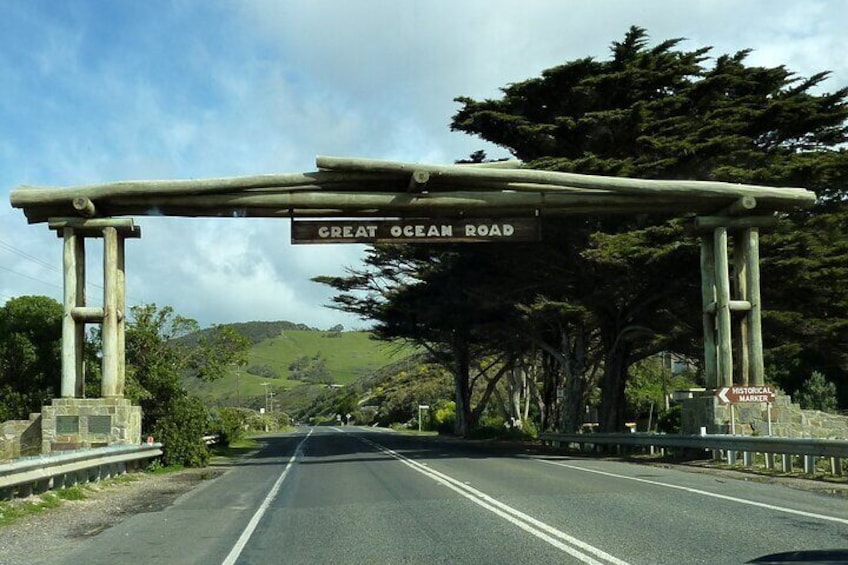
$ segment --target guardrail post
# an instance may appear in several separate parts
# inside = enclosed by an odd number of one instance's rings
[[[803,459],[804,467],[804,474],[815,474],[815,456],[805,455]]]
[[[33,483],[28,483],[26,484],[18,485],[16,489],[16,493],[18,497],[23,498],[30,497],[33,493]]]
[[[752,467],[753,465],[753,453],[748,451],[744,451],[746,452],[743,452],[743,465],[746,467]]]
[[[782,460],[781,462],[782,472],[792,472],[792,455],[784,453],[780,455]]]
[[[51,489],[52,481],[52,477],[51,479],[47,479],[36,482],[33,488],[34,494],[39,494],[47,491]]]
[[[765,469],[771,470],[775,468],[775,455],[772,453],[764,453],[764,459]]]
[[[727,461],[729,465],[735,465],[737,462],[737,454],[735,450],[731,449],[727,451]]]
[[[843,475],[842,460],[840,457],[831,457],[831,471],[833,475],[841,477]]]

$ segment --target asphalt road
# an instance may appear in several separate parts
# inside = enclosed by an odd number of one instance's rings
[[[190,492],[164,511],[137,515],[88,540],[64,561],[70,564],[160,563],[177,564],[303,564],[465,563],[738,564],[769,553],[805,549],[848,548],[848,503],[844,499],[773,485],[724,478],[715,475],[602,460],[509,453],[359,428],[321,428],[268,438],[265,447],[222,476]]]

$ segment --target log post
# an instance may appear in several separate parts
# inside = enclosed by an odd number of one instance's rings
[[[107,226],[103,229],[104,247],[103,260],[104,282],[104,317],[102,325],[102,376],[101,397],[118,397],[118,337],[117,292],[118,282],[117,270],[118,258],[118,233],[116,228]]]
[[[411,176],[407,191],[410,192],[421,192],[425,189],[430,177],[430,173],[426,171],[414,171]]]
[[[704,350],[704,364],[706,384],[707,388],[718,388],[716,361],[717,357],[715,334],[715,316],[710,310],[710,305],[715,305],[715,263],[714,242],[712,238],[706,235],[701,235],[701,285],[703,312]]]
[[[85,197],[78,197],[74,199],[72,204],[74,209],[82,216],[86,218],[93,218],[96,214],[96,207],[90,199]]]
[[[117,321],[117,379],[116,396],[122,397],[124,395],[126,370],[125,347],[125,325],[126,291],[125,254],[125,237],[121,233],[118,238],[117,261],[116,267],[117,283],[116,309]]]
[[[75,384],[75,392],[77,398],[85,398],[85,322],[77,320],[75,328],[75,347],[76,351]],[[82,235],[78,235],[76,247],[77,258],[76,265],[76,284],[77,288],[76,297],[76,301],[77,307],[85,307],[86,303],[86,269],[85,246],[85,239]]]
[[[84,388],[83,362],[84,334],[84,324],[77,322],[73,316],[73,309],[84,304],[84,275],[85,269],[84,246],[84,238],[72,228],[63,228],[63,260],[64,306],[62,332],[62,371],[60,393],[62,398],[72,398],[81,394]]]
[[[715,258],[716,304],[717,330],[717,373],[720,386],[733,386],[733,363],[731,333],[731,316],[729,307],[730,297],[730,289],[728,251],[728,235],[726,227],[717,227],[714,232]]]
[[[759,230],[755,226],[745,230],[742,236],[747,275],[746,282],[747,299],[751,304],[751,308],[746,317],[748,321],[748,333],[747,338],[750,357],[749,361],[750,381],[752,385],[764,385],[764,368],[761,317],[760,277],[759,262]]]
[[[749,385],[749,347],[748,336],[749,316],[747,311],[744,316],[737,317],[737,323],[738,331],[735,337],[735,349],[736,373],[739,384]],[[747,248],[742,244],[743,234],[735,232],[733,238],[734,280],[734,289],[735,298],[740,301],[747,301],[748,291]]]

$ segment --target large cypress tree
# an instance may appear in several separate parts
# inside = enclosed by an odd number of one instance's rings
[[[845,246],[848,214],[844,207],[848,176],[846,88],[821,94],[828,73],[799,78],[782,66],[770,68],[746,65],[747,50],[710,59],[710,46],[684,51],[678,38],[651,47],[645,30],[633,26],[621,42],[614,42],[609,60],[580,59],[543,71],[541,76],[503,87],[500,99],[477,101],[463,96],[450,127],[500,145],[535,168],[603,175],[672,179],[716,180],[780,186],[804,186],[821,197],[816,209],[786,217],[779,232],[763,238],[764,331],[772,367],[799,364],[796,375],[774,370],[768,375],[791,390],[815,369],[842,379],[848,371],[848,298],[840,282],[848,264]],[[484,343],[483,334],[513,335],[512,348],[542,345],[554,361],[542,395],[546,404],[555,403],[555,389],[563,386],[570,396],[567,427],[579,424],[579,405],[587,396],[585,376],[598,361],[602,364],[601,427],[609,432],[624,428],[625,385],[630,364],[667,348],[699,356],[700,322],[699,273],[696,242],[686,236],[683,221],[659,213],[634,216],[587,216],[544,220],[544,243],[533,250],[482,252],[479,247],[452,249],[449,262],[438,250],[421,248],[413,264],[392,251],[376,249],[371,257],[372,274],[386,267],[389,285],[369,301],[348,293],[337,298],[340,307],[377,319],[390,336],[414,329],[399,322],[403,316],[415,316],[412,295],[441,297],[427,302],[427,322],[414,327],[446,344],[460,327]],[[342,291],[368,288],[368,274],[363,271],[347,279],[334,279],[333,286]],[[468,274],[491,270],[503,273],[496,285],[476,285]],[[499,327],[489,314],[480,325],[471,311],[480,304],[503,318]],[[407,284],[410,275],[423,285],[433,285],[428,291]]]
[[[534,167],[583,173],[652,178],[714,180],[812,188],[821,197],[819,209],[791,218],[788,233],[802,234],[824,221],[811,219],[827,212],[841,214],[848,163],[845,151],[848,88],[817,95],[828,72],[801,79],[782,66],[770,68],[746,66],[747,50],[720,56],[710,65],[709,46],[690,51],[678,49],[682,39],[671,39],[649,48],[646,31],[633,26],[621,42],[614,42],[610,60],[581,59],[544,71],[541,77],[506,86],[501,99],[477,101],[464,97],[456,98],[462,107],[453,118],[452,129],[474,134],[504,147]],[[656,239],[657,228],[642,228],[646,223],[657,224],[663,218],[619,218],[580,222],[569,229],[584,230],[586,246],[579,259],[602,267],[600,281],[595,270],[577,262],[572,267],[595,278],[591,292],[578,291],[568,299],[589,309],[601,331],[605,367],[602,385],[601,425],[609,431],[623,428],[624,387],[629,364],[666,341],[655,337],[685,334],[681,316],[660,316],[662,287],[688,276],[689,287],[697,283],[697,266],[685,271],[675,268],[688,260],[669,239]],[[810,274],[825,268],[813,254],[803,270],[792,262],[798,250],[765,241],[763,246],[776,257],[764,271],[767,338],[790,341],[816,358],[809,348],[834,349],[839,346],[848,312],[845,296],[834,288],[809,289],[819,299],[799,300],[788,290],[771,294],[769,286],[793,287],[792,265],[797,276],[821,279]],[[845,224],[834,217],[825,223],[838,234],[829,238],[830,247],[817,250],[843,269],[846,255],[834,247]],[[785,321],[800,318],[820,320],[836,317],[839,322],[809,322],[807,330],[821,339],[800,341],[804,333]],[[767,269],[771,265],[783,265],[784,278],[776,280]],[[688,306],[695,321],[699,306],[693,299]],[[830,366],[846,371],[844,360]],[[668,234],[681,242],[669,223]],[[686,293],[685,285],[676,291]]]

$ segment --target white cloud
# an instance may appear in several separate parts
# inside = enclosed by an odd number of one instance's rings
[[[825,88],[832,90],[848,84],[847,42],[848,3],[839,0],[661,1],[436,0],[427,2],[300,0],[216,4],[190,1],[153,7],[122,3],[62,11],[49,2],[15,3],[7,14],[8,33],[0,39],[0,62],[5,94],[0,111],[0,241],[59,264],[61,245],[44,226],[28,226],[19,211],[10,210],[5,190],[19,184],[70,185],[131,178],[185,178],[312,170],[317,153],[446,163],[482,147],[495,157],[506,154],[489,144],[448,130],[456,96],[496,97],[503,85],[538,75],[544,69],[578,57],[607,58],[611,41],[620,40],[630,25],[646,27],[653,41],[686,36],[685,48],[715,45],[714,55],[752,47],[751,63],[784,65],[804,76],[829,68],[835,72]],[[319,326],[363,324],[324,307],[332,292],[308,280],[318,274],[338,274],[361,259],[360,246],[290,246],[287,221],[138,218],[144,237],[127,244],[129,295],[141,301],[169,305],[204,324],[250,319],[287,319]],[[50,294],[51,287],[0,270],[0,299],[27,293]],[[35,263],[13,253],[0,254],[0,266],[55,281]]]

